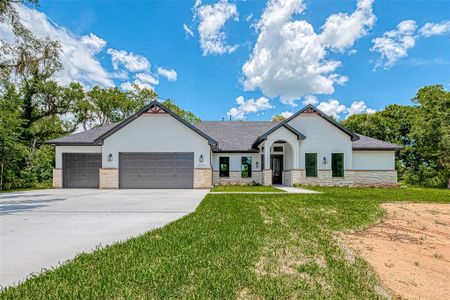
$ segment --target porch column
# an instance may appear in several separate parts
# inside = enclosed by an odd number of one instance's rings
[[[262,184],[266,186],[271,186],[272,184],[272,178],[271,161],[270,156],[272,143],[266,141],[264,145],[264,169],[262,172]]]
[[[271,163],[270,159],[271,151],[270,151],[272,144],[267,142],[264,145],[264,169],[271,169]]]

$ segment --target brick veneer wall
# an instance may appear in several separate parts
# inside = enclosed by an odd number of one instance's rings
[[[104,189],[118,189],[119,187],[119,170],[117,169],[102,169],[102,168],[99,170],[100,174],[100,179],[99,188]]]

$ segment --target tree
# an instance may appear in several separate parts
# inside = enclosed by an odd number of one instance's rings
[[[410,176],[417,176],[416,180],[422,182],[427,186],[439,187],[448,185],[450,181],[450,92],[444,90],[443,85],[434,85],[421,88],[412,100],[420,109],[414,120],[411,131],[411,135],[414,140],[415,146],[418,152],[423,155],[417,170]]]
[[[446,186],[450,175],[450,92],[446,92],[441,85],[425,87],[419,90],[416,97],[412,99],[414,106],[389,105],[374,114],[363,114],[353,115],[341,122],[345,126],[354,132],[397,144],[402,145],[403,149],[396,154],[396,164],[399,175],[406,183],[431,187],[441,187]]]
[[[176,105],[172,100],[168,99],[162,102],[163,105],[172,111],[183,119],[192,124],[195,124],[201,121],[201,119],[190,111],[185,110]]]
[[[272,116],[271,121],[272,122],[281,122],[285,120],[287,118],[281,114],[276,115]]]
[[[0,97],[0,189],[7,189],[16,187],[13,184],[20,187],[19,177],[18,175],[24,166],[25,158],[27,154],[27,148],[20,142],[21,128],[23,121],[21,118],[21,113],[18,108],[17,102],[19,99],[12,89]]]

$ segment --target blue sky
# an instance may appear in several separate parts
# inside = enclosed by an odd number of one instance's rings
[[[54,29],[47,33],[55,38],[64,33],[63,42],[73,46],[82,57],[71,56],[65,59],[71,72],[60,75],[68,80],[79,80],[88,87],[97,84],[127,87],[127,81],[154,87],[162,99],[170,98],[183,107],[191,110],[205,120],[217,120],[231,116],[235,119],[268,120],[273,114],[294,112],[307,103],[312,103],[327,112],[343,118],[349,114],[380,109],[391,103],[408,104],[419,88],[429,84],[443,84],[447,90],[450,86],[450,1],[373,1],[368,0],[330,1],[225,1],[155,1],[43,1],[35,10],[44,13],[38,19],[36,11],[25,8],[28,25],[41,35],[46,34],[45,18]],[[85,36],[92,39],[79,46]],[[191,35],[184,29],[183,25],[191,30]],[[320,34],[329,29],[330,35]],[[112,59],[116,57],[115,69]]]

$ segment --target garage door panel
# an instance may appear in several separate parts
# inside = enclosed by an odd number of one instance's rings
[[[119,182],[120,188],[193,188],[194,153],[154,153],[148,152],[146,153],[119,153]]]
[[[99,188],[99,170],[102,165],[102,158],[101,153],[63,153],[63,186],[66,188]]]

